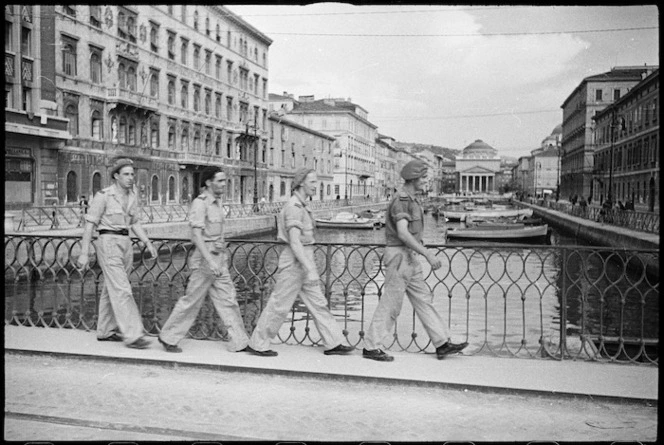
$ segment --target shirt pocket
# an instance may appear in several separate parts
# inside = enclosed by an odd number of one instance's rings
[[[222,227],[223,217],[221,212],[209,211],[205,221],[207,221],[205,231],[207,236],[216,236],[222,234]]]
[[[409,223],[409,230],[411,234],[420,234],[423,230],[423,221],[421,213],[419,209],[410,207],[410,213],[411,220]]]
[[[125,213],[123,210],[121,205],[113,200],[109,200],[107,204],[105,215],[111,225],[116,226],[126,226]]]

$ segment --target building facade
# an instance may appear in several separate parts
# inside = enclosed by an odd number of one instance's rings
[[[208,165],[223,165],[228,174],[227,201],[249,203],[257,196],[266,194],[267,167],[259,161],[265,158],[267,147],[268,50],[271,40],[223,6],[174,5],[66,5],[62,6],[42,6],[42,46],[51,50],[42,57],[53,62],[58,117],[67,118],[71,140],[58,150],[55,193],[59,204],[74,203],[83,195],[90,196],[109,183],[108,171],[114,157],[127,156],[135,159],[136,185],[141,205],[152,205],[190,202],[200,191],[200,172]],[[258,193],[254,193],[254,174],[258,176]]]
[[[379,134],[376,140],[376,167],[375,169],[376,179],[375,183],[377,188],[378,197],[386,198],[389,196],[393,196],[397,189],[399,182],[399,173],[396,168],[397,164],[396,148],[394,147],[395,139],[391,137]]]
[[[495,149],[481,140],[477,140],[464,148],[462,154],[456,158],[457,188],[461,194],[486,193],[497,192],[496,175],[501,173],[501,161]]]
[[[43,5],[5,5],[5,12],[5,184],[5,209],[14,210],[59,202],[58,151],[72,138],[67,129],[68,121],[58,113],[57,92],[55,84],[54,62],[50,56],[53,42],[42,38]]]
[[[643,74],[651,72],[656,67],[638,66],[636,67],[616,67],[608,72],[585,78],[562,104],[563,113],[561,169],[561,186],[560,195],[566,197],[575,195],[587,197],[594,194],[592,177],[595,148],[593,144],[593,116],[624,95],[635,85],[640,82]]]
[[[594,153],[593,200],[599,203],[610,198],[614,203],[631,201],[638,210],[659,211],[659,181],[660,177],[659,158],[659,70],[655,69],[621,98],[594,116],[595,128],[593,142],[596,148]]]
[[[313,96],[300,96],[288,114],[289,119],[293,120],[301,125],[331,136],[335,138],[333,149],[335,158],[334,167],[334,195],[346,199],[351,199],[355,197],[377,197],[380,192],[375,183],[376,175],[375,170],[376,166],[375,143],[378,128],[368,120],[368,112],[358,105],[344,99],[327,99],[315,100]]]
[[[296,170],[304,167],[313,168],[317,172],[318,186],[313,200],[330,200],[336,197],[333,193],[333,151],[334,137],[322,133],[303,126],[271,111],[269,115],[268,134],[269,149],[266,162],[268,168],[266,201],[271,202],[285,201],[289,199],[293,177]]]

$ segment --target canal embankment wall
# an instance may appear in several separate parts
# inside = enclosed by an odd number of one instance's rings
[[[226,219],[224,229],[224,234],[226,238],[244,238],[276,232],[277,224],[277,214],[271,214],[237,218],[230,218]],[[154,238],[178,238],[189,237],[189,226],[187,221],[180,222],[145,224],[143,225],[149,237]],[[322,209],[311,211],[315,218],[329,218],[338,213],[343,212],[359,213],[365,210],[371,210],[375,211],[385,209],[388,203],[372,203],[353,206]]]
[[[518,205],[532,209],[534,215],[541,218],[550,224],[596,246],[609,247],[632,250],[637,249],[659,249],[659,234],[643,232],[590,220],[574,216],[555,210],[519,201]]]

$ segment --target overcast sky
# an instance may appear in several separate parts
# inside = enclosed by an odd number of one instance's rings
[[[659,64],[658,11],[655,6],[594,7],[584,6],[451,6],[447,5],[357,6],[335,3],[318,3],[306,6],[232,5],[228,7],[273,40],[269,50],[269,90],[275,94],[314,95],[318,99],[329,97],[348,98],[368,111],[369,120],[378,126],[378,131],[402,142],[414,142],[460,149],[479,139],[493,146],[501,156],[527,156],[562,120],[561,105],[585,77],[609,71],[614,66]]]

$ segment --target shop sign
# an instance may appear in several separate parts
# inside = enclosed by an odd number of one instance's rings
[[[31,150],[28,148],[6,147],[5,150],[6,156],[26,157],[29,158],[31,157]]]

